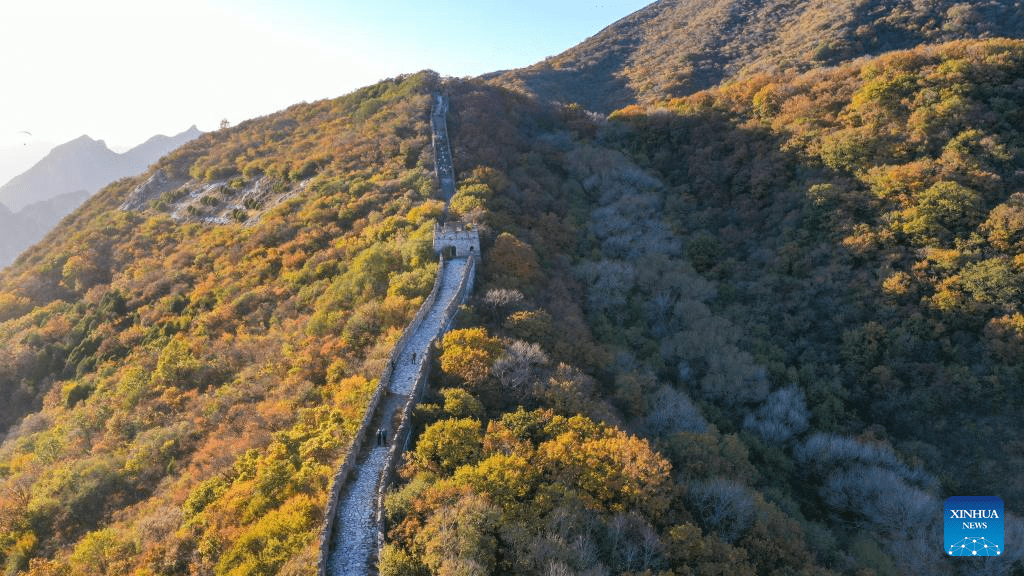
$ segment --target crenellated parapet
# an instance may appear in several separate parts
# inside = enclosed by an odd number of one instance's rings
[[[449,258],[469,258],[480,259],[480,246],[479,233],[477,229],[460,222],[447,222],[443,224],[435,224],[433,244],[434,251]]]

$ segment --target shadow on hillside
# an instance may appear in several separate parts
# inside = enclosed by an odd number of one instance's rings
[[[944,317],[910,299],[902,304],[883,294],[874,276],[901,257],[899,245],[870,254],[851,252],[846,232],[862,222],[877,226],[885,216],[885,206],[872,202],[868,188],[789,149],[771,130],[739,124],[713,110],[688,115],[665,112],[631,118],[624,144],[641,167],[654,171],[665,184],[664,217],[679,235],[696,269],[716,281],[720,298],[754,347],[771,348],[781,362],[807,375],[807,392],[818,419],[838,421],[852,414],[885,431],[895,444],[905,446],[930,471],[949,480],[951,489],[1000,491],[1019,500],[1024,482],[1009,480],[1018,477],[1021,462],[1011,447],[1000,445],[965,461],[962,455],[998,431],[1020,431],[1012,413],[993,411],[988,403],[966,404],[948,391],[956,386],[948,374],[966,374],[990,363],[980,329],[973,335],[943,327]],[[878,327],[885,334],[886,350],[866,364],[852,359],[851,350],[864,326]],[[823,184],[842,193],[824,200],[809,193]],[[941,345],[939,329],[959,340],[956,347]],[[915,327],[926,318],[936,332],[918,332]],[[636,245],[654,245],[649,239],[637,239]]]
[[[542,100],[569,103],[575,102],[589,110],[605,114],[636,102],[636,92],[627,85],[626,78],[620,73],[627,64],[628,52],[624,49],[617,49],[614,53],[603,56],[596,63],[570,68],[557,68],[547,61],[527,69],[516,72],[516,79],[522,87]],[[483,77],[488,80],[501,78],[507,72],[496,72]]]

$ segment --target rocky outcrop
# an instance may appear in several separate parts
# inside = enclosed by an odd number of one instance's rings
[[[172,180],[163,171],[158,169],[153,174],[153,175],[142,184],[133,189],[126,200],[120,207],[121,210],[141,210],[147,207],[154,200],[158,198],[164,193],[178,188],[185,183],[181,180]]]

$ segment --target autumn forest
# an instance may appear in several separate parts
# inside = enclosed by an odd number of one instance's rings
[[[388,531],[375,568],[382,576],[511,574],[569,576],[1024,574],[1024,450],[1024,88],[1024,42],[964,30],[898,50],[842,44],[829,61],[769,69],[753,64],[704,87],[692,74],[661,90],[665,61],[635,60],[627,83],[570,99],[544,93],[555,73],[591,74],[579,61],[513,76],[454,79],[426,71],[394,78],[335,99],[303,104],[203,135],[160,160],[143,175],[111,183],[0,275],[0,564],[5,575],[313,575],[332,477],[349,450],[392,349],[434,284],[438,261],[431,244],[436,220],[458,220],[479,231],[483,256],[472,295],[431,355],[429,391],[412,413],[413,439],[384,507]],[[1006,554],[1001,558],[956,562],[942,554],[942,503],[949,495],[998,495],[1006,502]],[[458,188],[447,206],[438,193],[429,125],[433,94],[449,95],[448,128]],[[633,89],[638,96],[605,112],[593,102],[611,102]],[[645,26],[668,29],[653,11]]]

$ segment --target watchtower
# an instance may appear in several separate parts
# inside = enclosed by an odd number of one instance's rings
[[[462,258],[475,257],[479,262],[480,256],[479,231],[460,222],[447,222],[442,225],[435,224],[433,246],[436,253],[441,253],[447,258]]]

